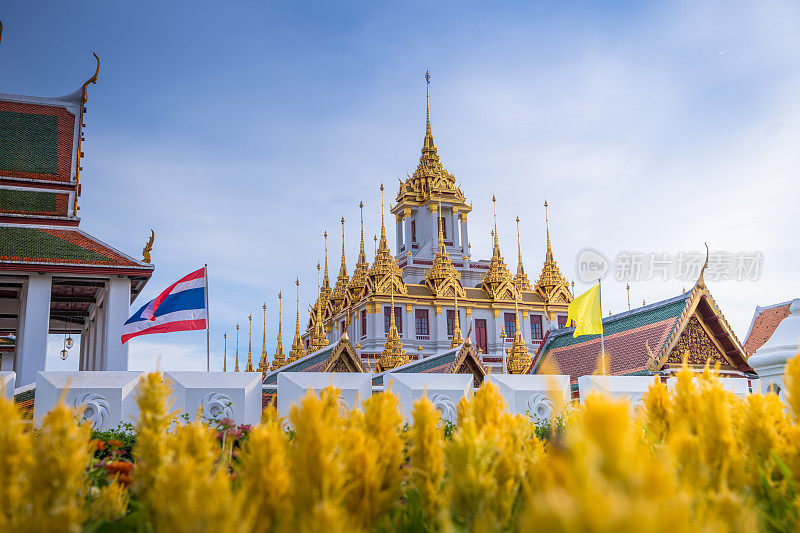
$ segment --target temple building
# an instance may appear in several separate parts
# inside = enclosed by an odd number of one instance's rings
[[[153,239],[145,249],[143,261],[132,258],[80,229],[79,205],[87,92],[87,85],[97,83],[100,63],[96,55],[97,67],[94,75],[71,94],[53,98],[0,94],[0,338],[4,339],[0,348],[0,370],[16,371],[18,387],[34,383],[37,371],[45,370],[48,334],[64,335],[63,358],[76,357],[80,370],[128,370],[128,348],[121,343],[122,324],[128,319],[130,304],[154,272],[148,258]],[[75,343],[73,337],[80,337],[80,346],[70,350]]]
[[[390,249],[382,200],[380,236],[372,263],[368,261],[365,248],[362,205],[360,247],[352,275],[348,274],[344,245],[344,218],[342,222],[342,253],[338,276],[332,286],[329,274],[326,232],[324,257],[317,299],[311,309],[304,333],[300,331],[299,302],[296,329],[291,351],[286,357],[280,345],[272,366],[273,370],[337,342],[346,332],[364,366],[375,371],[384,371],[455,348],[470,337],[480,361],[494,372],[521,372],[530,366],[531,358],[549,329],[564,326],[572,293],[555,260],[549,236],[549,223],[545,201],[544,263],[538,280],[533,284],[527,276],[519,239],[519,221],[517,217],[517,267],[515,276],[510,272],[501,250],[495,214],[491,259],[479,260],[471,258],[468,221],[473,208],[451,173],[441,163],[433,137],[430,116],[429,76],[426,72],[428,88],[425,132],[419,162],[414,173],[400,182],[393,204],[388,209],[395,222],[394,246]]]

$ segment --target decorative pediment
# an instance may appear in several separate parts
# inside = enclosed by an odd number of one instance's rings
[[[698,317],[693,315],[680,334],[676,343],[668,355],[666,363],[677,366],[681,364],[685,356],[689,365],[698,366],[703,366],[707,363],[713,366],[718,363],[725,369],[735,369],[720,346],[711,336]]]
[[[363,367],[356,351],[348,339],[342,338],[334,348],[331,354],[325,362],[322,369],[323,372],[347,372],[351,373],[360,372],[364,372]]]
[[[367,289],[367,294],[391,295],[389,294],[407,295],[407,288],[401,277],[391,274],[387,274],[380,277],[371,277],[368,282]]]
[[[456,374],[473,374],[474,386],[479,387],[483,382],[487,373],[486,369],[479,357],[474,347],[470,344],[464,344],[457,355],[455,360],[450,368],[449,372]]]

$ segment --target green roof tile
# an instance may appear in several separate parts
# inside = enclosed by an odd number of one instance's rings
[[[0,189],[0,212],[21,212],[44,213],[56,213],[56,205],[57,193],[41,191],[30,191],[7,189]]]
[[[35,228],[9,227],[0,227],[0,257],[13,257],[62,260],[93,261],[107,262],[114,260],[96,252],[66,241]]]
[[[58,171],[57,144],[58,119],[56,116],[6,111],[0,111],[0,170],[12,172],[20,172],[56,175]]]

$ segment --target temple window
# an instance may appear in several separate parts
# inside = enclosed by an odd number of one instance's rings
[[[543,337],[543,324],[541,315],[535,315],[531,314],[530,318],[532,337],[533,340],[541,340]]]
[[[515,313],[504,313],[504,327],[507,341],[513,340],[515,333],[515,328],[516,322],[515,317]]]
[[[567,323],[567,317],[563,315],[558,315],[557,320],[559,329],[564,328],[566,327]]]
[[[411,220],[411,240],[412,242],[416,242],[416,227],[415,220]]]
[[[441,217],[441,223],[443,238],[447,240],[447,230],[446,217]]]
[[[394,308],[395,314],[395,323],[398,333],[402,335],[402,308],[398,306]],[[390,312],[391,306],[384,306],[384,314],[385,332],[388,336],[391,320]]]
[[[415,309],[415,328],[417,336],[429,336],[429,317],[427,309]]]
[[[360,314],[361,318],[361,336],[362,338],[366,337],[367,333],[367,313],[366,309],[362,309]]]

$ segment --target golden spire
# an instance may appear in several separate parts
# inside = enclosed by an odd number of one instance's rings
[[[280,291],[278,295],[279,303],[279,312],[278,331],[276,351],[273,359],[272,370],[279,368],[286,363],[286,358],[284,351],[282,337],[282,294]],[[299,328],[299,320],[298,322],[298,330]]]
[[[248,315],[249,325],[248,350],[248,358],[245,371],[248,372],[253,372],[254,370],[252,362],[252,353],[251,349],[252,341],[252,314]]]
[[[223,367],[223,372],[227,371],[226,367],[227,363],[227,333],[225,332],[223,336],[224,338],[224,346]]]
[[[530,292],[534,291],[525,272],[522,257],[519,225],[520,220],[518,215],[516,218],[518,247],[518,263],[516,276],[513,278],[518,292],[526,291]]]
[[[432,133],[430,118],[430,75],[428,70],[426,70],[426,76],[425,74],[426,82],[426,134],[424,142],[424,146],[427,148],[435,148]]]
[[[464,290],[460,283],[460,274],[454,267],[449,257],[444,241],[443,234],[441,210],[441,202],[439,202],[438,212],[438,247],[433,264],[427,274],[425,280],[425,284],[434,296],[444,295],[449,287],[454,293],[458,292],[465,296]]]
[[[630,295],[630,284],[628,283],[626,283],[627,300],[628,308],[629,312],[631,310]]]
[[[342,308],[344,304],[349,280],[347,273],[345,253],[345,235],[344,224],[345,220],[343,216],[341,219],[342,229],[342,250],[340,270],[337,279],[337,281],[331,294],[330,299],[332,306],[332,316],[337,314]]]
[[[380,240],[369,276],[369,289],[374,294],[385,294],[392,290],[396,290],[403,294],[407,294],[407,290],[402,279],[402,273],[390,251],[387,243],[384,218],[384,202],[383,197],[384,187],[381,183],[381,235]]]
[[[296,281],[297,291],[297,305],[296,324],[296,328],[292,346],[291,347],[289,355],[289,361],[294,361],[306,355],[301,338],[300,333],[299,308],[299,277]]]
[[[393,287],[390,291],[391,295],[390,322],[389,334],[385,342],[384,347],[376,366],[377,373],[392,369],[409,362],[409,358],[403,348],[403,343],[399,336],[396,326],[395,318],[394,295]]]
[[[324,235],[324,273],[320,293],[320,301],[324,311],[332,291],[329,280],[328,269],[327,239],[328,235],[325,230]]]
[[[562,285],[568,289],[568,284],[559,269],[553,255],[549,232],[548,204],[546,199],[544,203],[546,219],[546,256],[540,277],[536,284],[536,288],[547,302],[551,295],[556,288]]]
[[[235,361],[235,365],[234,372],[239,372],[239,366],[238,362],[239,358],[238,356],[239,334],[239,324],[237,324],[236,327],[236,342]]]
[[[493,299],[501,299],[512,300],[517,298],[517,288],[500,252],[499,241],[496,219],[496,199],[494,194],[492,198],[493,205],[494,229],[492,233],[493,237],[493,251],[488,270],[481,283],[481,288]]]
[[[263,316],[263,328],[262,349],[262,353],[258,369],[262,374],[262,378],[265,377],[266,372],[269,370],[269,366],[267,358],[266,341],[266,303],[262,304]]]
[[[369,271],[369,265],[365,254],[363,220],[363,200],[359,205],[361,213],[361,228],[360,249],[357,262],[355,268],[354,273],[348,285],[348,291],[351,303],[357,302],[363,297],[367,282]]]
[[[507,351],[509,355],[507,365],[507,372],[513,374],[522,374],[529,366],[531,362],[531,357],[527,347],[524,341],[520,326],[519,315],[519,309],[517,300],[515,300],[515,333],[511,349]]]
[[[329,344],[325,329],[321,308],[321,306],[317,306],[315,310],[316,314],[316,319],[314,324],[314,328],[309,338],[309,353],[313,353]],[[318,291],[320,291],[320,295],[318,301],[321,301],[321,288],[318,281]],[[320,266],[318,262],[317,268],[318,270],[318,280],[319,278],[319,274]]]
[[[459,315],[458,302],[458,295],[456,290],[454,293],[454,325],[451,344],[449,348],[454,348],[464,343],[461,332],[460,327]]]

